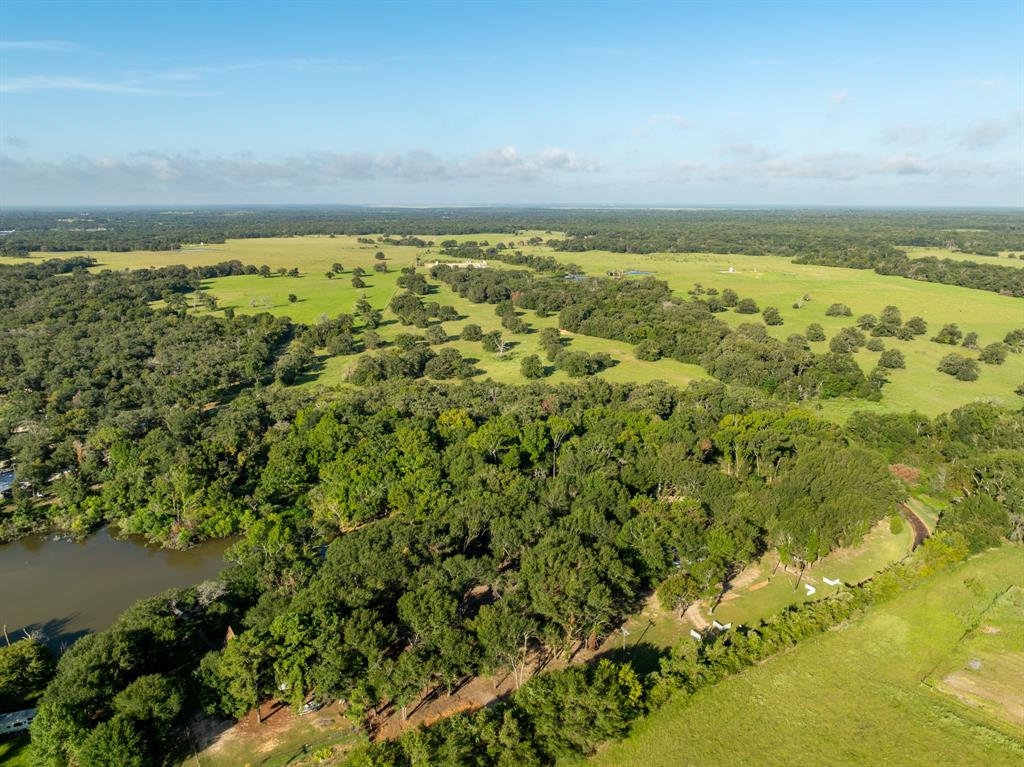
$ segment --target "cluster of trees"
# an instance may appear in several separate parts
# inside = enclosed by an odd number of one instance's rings
[[[637,357],[648,361],[668,357],[685,362],[702,364],[709,372],[724,381],[753,387],[788,398],[851,396],[878,398],[883,378],[865,376],[848,351],[817,356],[800,336],[786,343],[769,336],[762,325],[744,325],[734,331],[716,317],[712,301],[721,306],[743,304],[733,291],[680,301],[664,282],[648,277],[633,281],[598,278],[567,279],[534,275],[528,272],[488,269],[456,269],[439,264],[432,274],[471,301],[510,304],[545,312],[558,312],[560,327],[576,333],[625,341],[636,345]]]
[[[345,391],[338,400],[293,409],[284,424],[268,431],[265,452],[251,459],[261,467],[244,506],[257,509],[219,582],[139,603],[109,631],[82,640],[63,657],[32,729],[40,765],[97,764],[100,752],[134,765],[166,750],[168,734],[192,701],[237,716],[281,692],[297,707],[312,696],[347,699],[354,718],[390,711],[405,712],[431,692],[450,690],[475,674],[506,669],[521,681],[538,661],[604,638],[654,588],[677,608],[720,591],[722,582],[768,546],[800,565],[811,563],[836,546],[853,544],[906,494],[887,469],[892,460],[936,466],[961,498],[940,521],[943,534],[916,559],[922,565],[1024,533],[1024,414],[978,403],[933,420],[915,415],[855,414],[845,428],[719,384],[699,383],[682,392],[662,385],[615,386],[596,380],[570,386],[408,383]],[[508,702],[476,716],[489,727],[476,730],[472,718],[459,718],[363,754],[406,764],[409,743],[456,764],[470,743],[477,759],[520,758],[539,765],[572,753],[587,753],[644,710],[646,692],[627,668],[608,665],[535,678]],[[761,658],[753,647],[776,648],[827,625],[803,612],[720,640],[724,649],[736,642],[733,670]],[[722,658],[718,652],[696,661],[681,649],[656,678],[676,689],[691,689],[694,667]],[[876,586],[881,595],[901,586],[906,572]],[[843,618],[833,605],[801,608]],[[212,651],[230,623],[236,637]]]
[[[231,421],[236,393],[271,379],[278,352],[295,330],[288,321],[265,314],[229,317],[190,313],[173,299],[197,289],[204,278],[242,272],[237,263],[192,269],[182,267],[92,274],[87,259],[68,260],[1,268],[0,295],[0,461],[14,464],[17,478],[11,512],[0,516],[0,536],[9,538],[54,524],[79,533],[104,519],[123,521],[130,531],[151,533],[158,538],[181,536],[225,534],[219,526],[197,533],[211,518],[225,516],[237,519],[244,512],[232,503],[239,466],[219,467],[217,458],[197,475],[191,474],[192,459],[173,467],[181,452],[195,448],[209,456],[223,450],[258,449],[256,445],[198,444],[217,421]],[[161,479],[137,466],[138,455],[148,453],[169,472]],[[274,398],[248,393],[240,409]],[[223,433],[245,426],[245,418],[236,417]],[[36,504],[39,494],[56,498],[55,504]],[[110,482],[113,474],[121,475],[121,482]],[[163,298],[163,308],[152,305]],[[91,488],[103,484],[100,494]]]
[[[3,211],[0,215],[0,230],[14,230],[0,239],[0,254],[22,255],[31,251],[170,249],[185,243],[222,242],[228,238],[341,234],[360,235],[366,245],[384,241],[430,248],[431,242],[415,237],[415,233],[443,236],[497,231],[511,235],[496,250],[540,244],[540,238],[516,239],[515,234],[525,229],[567,232],[567,240],[555,240],[555,247],[566,251],[609,250],[620,252],[699,252],[798,255],[837,254],[862,260],[892,252],[892,246],[909,245],[939,247],[985,255],[1024,250],[1020,225],[1013,213],[961,211],[869,212],[827,211],[596,211],[540,209],[371,209],[334,207],[249,210],[210,208],[176,211],[112,210],[83,213],[79,211]]]
[[[853,543],[903,495],[881,459],[847,444],[838,429],[801,412],[773,408],[707,383],[682,393],[662,386],[616,387],[596,382],[568,387],[433,386],[422,384],[353,390],[336,403],[322,403],[294,414],[288,430],[275,429],[248,506],[260,510],[231,556],[237,563],[220,584],[143,602],[108,632],[79,642],[62,660],[33,730],[44,764],[91,763],[85,755],[128,748],[158,753],[182,699],[200,697],[213,709],[238,715],[283,688],[297,705],[310,694],[349,699],[354,715],[412,705],[426,690],[450,689],[472,674],[507,667],[521,676],[528,662],[605,636],[646,590],[683,573],[694,582],[692,599],[708,593],[766,545],[783,546],[796,561],[811,562],[835,546]],[[211,653],[205,641],[221,636],[230,621],[238,636]]]
[[[345,762],[346,767],[410,767],[418,763],[494,767],[514,764],[541,767],[592,755],[603,742],[624,737],[635,720],[672,699],[693,695],[804,640],[861,615],[864,611],[965,558],[968,552],[961,535],[942,533],[927,542],[910,557],[864,583],[822,600],[795,605],[756,625],[710,636],[700,643],[687,639],[674,647],[657,672],[644,679],[629,665],[603,660],[588,669],[572,668],[537,676],[506,700],[474,713],[457,715],[406,734],[396,741],[383,741],[356,751]]]
[[[10,638],[5,636],[6,645],[0,646],[0,714],[25,709],[33,706],[53,677],[55,665],[54,659],[48,648],[41,642],[39,637],[29,635],[10,644]]]
[[[427,293],[425,280],[423,291],[407,289],[403,292],[395,295],[391,300],[388,307],[398,318],[403,325],[410,325],[426,329],[432,321],[441,322],[451,322],[459,319],[459,314],[453,306],[440,304],[435,301],[424,302],[421,296]],[[423,281],[422,275],[414,275]],[[407,281],[405,285],[411,284]]]
[[[910,258],[904,253],[893,248],[881,248],[874,252],[834,251],[800,255],[794,259],[794,263],[833,266],[861,269],[871,269],[879,274],[898,276],[923,281],[990,291],[1017,297],[1024,297],[1024,272],[1015,267],[934,257]]]
[[[526,254],[510,245],[500,242],[493,246],[475,241],[465,241],[447,240],[441,243],[441,253],[446,256],[459,259],[473,261],[494,260],[518,266],[525,266],[535,271],[562,274],[577,274],[583,271],[575,264],[563,262],[553,257],[534,254]],[[527,243],[535,246],[543,243],[539,238],[531,238]]]
[[[374,354],[363,354],[348,374],[348,380],[358,385],[368,385],[390,380],[426,377],[439,380],[458,378],[469,378],[481,372],[455,348],[449,347],[436,351],[430,347],[432,343],[444,343],[439,339],[430,340],[430,331],[439,329],[435,326],[429,329],[427,337],[401,333],[395,340],[394,346]]]

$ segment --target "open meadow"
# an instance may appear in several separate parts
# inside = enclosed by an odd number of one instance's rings
[[[955,699],[936,692],[925,683],[937,669],[957,664],[963,638],[987,623],[987,608],[1010,587],[1024,583],[1024,567],[1017,547],[1005,546],[982,554],[870,611],[865,617],[804,642],[796,648],[691,697],[673,701],[640,723],[626,740],[610,745],[590,762],[596,766],[716,767],[723,764],[789,765],[795,763],[842,765],[889,764],[930,766],[940,763],[985,767],[1019,764],[1024,757],[1024,727],[996,724]],[[1024,688],[1020,664],[1024,651],[1018,644],[1013,651],[1003,646],[1003,669],[1017,675],[1003,679],[1004,687]]]
[[[783,257],[712,254],[628,254],[605,252],[559,253],[546,246],[524,246],[524,253],[549,255],[578,264],[590,275],[637,270],[665,281],[681,296],[695,285],[735,290],[741,298],[753,298],[760,308],[775,306],[785,324],[767,328],[777,338],[804,332],[812,321],[822,325],[827,339],[810,345],[815,352],[827,351],[828,339],[866,313],[878,315],[887,304],[899,307],[904,319],[919,315],[927,321],[929,332],[910,341],[883,338],[885,346],[903,351],[907,368],[892,370],[880,402],[846,399],[826,400],[812,405],[828,417],[843,421],[854,410],[895,411],[915,410],[931,416],[978,399],[1010,405],[1021,401],[1013,390],[1024,382],[1024,355],[1010,355],[1003,365],[982,364],[979,380],[967,383],[936,371],[939,361],[951,352],[977,357],[977,352],[928,340],[946,323],[957,323],[963,332],[977,332],[980,346],[1001,340],[1009,330],[1024,326],[1024,301],[990,292],[879,275],[871,271],[797,264]],[[236,276],[208,280],[203,288],[217,299],[220,309],[231,307],[237,312],[267,312],[309,324],[321,317],[350,312],[361,297],[383,310],[396,291],[401,268],[434,262],[436,249],[361,242],[351,235],[234,240],[218,245],[205,244],[158,252],[93,253],[102,269],[138,268],[176,264],[197,265],[236,259],[245,264],[270,266],[273,276]],[[483,377],[502,382],[521,382],[520,360],[528,354],[539,353],[537,329],[557,326],[557,317],[540,318],[530,311],[520,312],[535,332],[505,337],[513,342],[504,355],[483,352],[480,344],[458,338],[465,323],[478,323],[485,332],[502,328],[491,304],[473,304],[436,282],[430,299],[454,306],[461,319],[443,324],[449,343],[473,361]],[[653,363],[637,360],[629,343],[577,335],[567,341],[571,349],[608,353],[617,363],[598,375],[612,382],[664,381],[679,386],[708,375],[698,366],[665,359]],[[357,357],[329,357],[324,353],[317,371],[303,380],[303,385],[341,385]],[[553,236],[545,232],[523,232],[517,235],[485,233],[447,238],[491,243]],[[380,334],[386,340],[408,331],[387,310]],[[866,373],[875,367],[879,353],[862,349],[854,355]],[[760,316],[726,312],[718,316],[731,325],[760,321]],[[829,317],[825,310],[833,303],[845,303],[852,309],[852,317]],[[364,288],[352,287],[352,270],[359,266],[366,271]],[[385,254],[388,273],[373,272],[378,250]],[[548,381],[567,381],[566,374],[548,368]],[[275,270],[298,268],[299,277],[279,276]],[[325,275],[337,262],[345,270],[331,279]],[[1021,264],[1020,260],[1000,258],[1000,263]]]

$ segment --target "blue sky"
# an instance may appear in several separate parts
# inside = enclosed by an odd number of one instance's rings
[[[1024,205],[1024,3],[555,3],[24,3],[4,0],[0,13],[0,204],[203,204],[207,203],[508,204]]]

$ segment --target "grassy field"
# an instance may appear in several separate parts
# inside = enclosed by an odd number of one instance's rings
[[[326,762],[333,756],[345,751],[362,738],[354,734],[352,724],[345,719],[339,704],[333,704],[313,713],[297,716],[285,706],[274,709],[272,704],[264,703],[264,722],[258,724],[252,712],[223,732],[203,733],[209,723],[204,720],[193,722],[194,732],[210,744],[180,761],[181,767],[193,767],[198,764],[207,767],[308,767]]]
[[[29,767],[33,764],[30,752],[30,737],[25,733],[17,736],[6,736],[0,740],[0,765],[7,767]]]
[[[933,257],[941,259],[948,259],[974,262],[984,264],[991,264],[1021,268],[1024,267],[1024,259],[1018,258],[1021,254],[1014,252],[1004,252],[997,256],[985,256],[954,251],[946,248],[906,246],[900,248],[905,251],[908,257],[913,258]],[[1010,259],[1010,255],[1015,256]]]
[[[840,400],[821,403],[826,413],[842,419],[855,409],[892,410],[917,410],[930,416],[980,398],[1012,404],[1021,400],[1011,392],[1024,380],[1024,355],[1012,355],[1003,366],[984,365],[976,382],[960,382],[935,370],[942,357],[954,350],[971,357],[977,353],[938,344],[927,340],[945,323],[956,322],[964,332],[977,331],[981,345],[1001,340],[1008,330],[1024,326],[1024,302],[994,293],[878,275],[871,271],[793,264],[787,258],[705,254],[668,254],[628,255],[596,251],[580,254],[565,254],[594,275],[617,269],[635,269],[649,272],[683,294],[697,283],[720,290],[730,286],[742,297],[753,297],[760,307],[776,306],[784,319],[784,325],[768,328],[771,334],[782,339],[792,333],[803,333],[810,322],[821,323],[828,338],[866,312],[878,315],[887,304],[901,308],[904,319],[919,314],[929,323],[929,334],[909,342],[885,339],[886,346],[901,349],[906,359],[906,369],[893,371],[880,403]],[[834,302],[849,304],[854,317],[826,317],[825,310]],[[855,356],[866,372],[874,367],[879,354],[863,350]],[[727,312],[718,316],[734,326],[758,317]],[[797,310],[792,304],[809,294],[812,300]],[[827,351],[827,341],[810,344],[815,351]]]
[[[796,648],[698,694],[691,699],[674,701],[641,722],[627,740],[611,745],[590,762],[596,767],[719,767],[723,765],[900,765],[904,767],[942,765],[993,767],[1020,764],[1024,756],[1024,731],[991,726],[953,698],[935,693],[922,682],[957,653],[963,636],[974,628],[997,595],[1024,582],[1024,561],[1019,547],[1008,545],[985,553],[875,609],[863,619],[802,643]],[[1008,677],[1007,684],[1022,688],[1024,678]]]
[[[938,692],[952,696],[986,717],[992,717],[1013,727],[1024,735],[1024,588],[1015,585],[998,597],[989,609],[981,616],[977,626],[968,633],[952,653],[930,676],[928,682]]]
[[[957,322],[964,331],[977,331],[981,344],[1001,340],[1009,329],[1024,326],[1024,302],[992,293],[878,275],[869,271],[794,264],[784,257],[705,254],[664,254],[632,255],[596,251],[553,255],[579,264],[590,274],[632,269],[650,272],[682,295],[696,283],[721,290],[727,286],[765,306],[778,307],[785,324],[768,330],[779,338],[804,331],[810,322],[820,322],[829,338],[863,313],[878,314],[885,305],[898,305],[905,319],[920,314],[929,324],[929,334],[911,342],[885,339],[886,346],[901,349],[906,359],[907,369],[892,371],[881,403],[842,399],[813,404],[826,416],[841,421],[858,409],[886,411],[915,409],[930,416],[977,399],[1018,405],[1020,398],[1012,391],[1024,381],[1024,355],[1012,355],[1003,366],[982,365],[979,381],[963,383],[936,371],[939,360],[953,350],[971,356],[977,353],[928,341],[944,322]],[[359,243],[355,237],[320,237],[244,239],[165,252],[93,253],[102,268],[118,269],[175,264],[206,264],[235,258],[247,264],[300,269],[300,278],[242,276],[209,280],[204,287],[224,306],[243,312],[266,311],[302,322],[349,311],[363,294],[374,306],[384,307],[395,292],[400,268],[416,264],[417,256],[430,263],[437,253],[417,248]],[[453,305],[464,319],[444,325],[454,345],[482,370],[481,377],[503,382],[520,382],[519,365],[523,356],[537,352],[537,333],[511,337],[515,344],[504,356],[484,353],[479,344],[458,340],[462,325],[474,321],[486,330],[501,328],[491,306],[466,302],[442,285],[431,299]],[[607,352],[619,363],[599,375],[614,382],[661,380],[678,386],[707,375],[697,366],[666,360],[651,363],[636,360],[629,344],[590,337],[574,337],[570,341],[572,348]],[[341,385],[355,358],[325,358],[316,378],[307,384]],[[853,318],[825,317],[825,309],[833,302],[847,303],[855,314]],[[368,271],[365,290],[351,287],[351,270],[359,265]],[[390,271],[386,274],[371,272],[376,250],[385,252]],[[556,318],[539,318],[526,311],[524,317],[534,329],[557,325]],[[759,321],[759,317],[728,312],[718,316],[730,324]],[[875,366],[878,354],[862,350],[856,357],[866,372]],[[494,242],[509,239],[507,235],[490,233],[452,238]],[[381,329],[385,338],[410,330],[392,322]],[[330,281],[325,274],[335,262],[343,264],[345,273]],[[546,246],[523,248],[526,253],[553,253]],[[1000,257],[998,262],[1022,266],[1023,261]],[[810,300],[797,310],[792,305],[809,294]],[[816,351],[827,350],[827,341],[811,344]],[[556,373],[547,380],[566,380],[563,373]],[[533,231],[516,235],[525,241]]]
[[[715,610],[714,616],[720,623],[744,624],[751,625],[790,605],[823,598],[839,588],[825,583],[824,578],[855,584],[865,580],[893,562],[899,560],[911,551],[913,536],[910,524],[903,524],[899,532],[894,535],[890,530],[889,520],[882,520],[865,538],[860,546],[835,550],[800,574],[795,567],[778,567],[778,554],[773,551],[766,554],[756,566],[757,577],[731,591]],[[809,584],[816,590],[812,596],[804,585]]]

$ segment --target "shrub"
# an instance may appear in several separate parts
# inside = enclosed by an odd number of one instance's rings
[[[831,340],[829,346],[831,352],[838,353],[852,353],[856,351],[865,344],[866,338],[863,333],[852,327],[844,328],[835,336]]]
[[[847,305],[840,303],[832,303],[825,312],[826,316],[852,316],[852,310]]]
[[[534,353],[523,358],[521,362],[521,374],[528,379],[538,379],[544,377],[545,369],[539,356]]]
[[[967,358],[955,353],[944,356],[940,362],[937,369],[942,372],[955,377],[959,380],[964,381],[973,381],[977,379],[979,374],[979,367],[977,362],[973,359]]]
[[[806,338],[810,341],[818,342],[820,341],[824,341],[826,337],[823,327],[818,323],[812,323],[808,325],[806,332]]]
[[[889,526],[891,534],[896,535],[902,532],[904,528],[904,523],[902,519],[899,515],[894,515],[890,518],[890,522]]]
[[[871,338],[866,341],[865,347],[868,351],[877,352],[883,352],[885,348],[884,342],[877,338]]]
[[[651,339],[647,339],[639,343],[635,348],[635,354],[638,359],[648,361],[658,361],[663,355],[663,351],[659,343]]]
[[[962,499],[959,503],[955,503],[943,512],[939,520],[940,529],[961,534],[966,541],[970,551],[977,552],[998,544],[1002,538],[1009,534],[1011,527],[1008,513],[1005,508],[989,495],[980,493]]]
[[[868,331],[874,328],[878,321],[876,316],[872,314],[864,314],[859,317],[856,322],[857,326],[862,330]]]
[[[762,318],[765,324],[769,326],[779,326],[784,324],[783,318],[777,308],[769,306],[764,309],[762,313]]]
[[[1006,361],[1008,354],[1008,348],[1005,344],[997,342],[987,345],[981,352],[979,356],[980,361],[987,364],[1001,365]]]
[[[750,298],[745,298],[738,301],[735,307],[735,312],[742,314],[755,314],[759,312],[759,308],[754,300]]]
[[[892,369],[901,369],[905,368],[905,361],[903,353],[897,349],[890,349],[884,351],[881,355],[878,362],[880,367]]]
[[[481,327],[477,324],[471,323],[464,326],[462,330],[461,337],[462,340],[471,341],[477,341],[481,339],[483,335]]]
[[[904,326],[914,335],[924,335],[927,331],[927,324],[920,316],[914,316],[907,321]]]
[[[448,338],[443,328],[439,325],[434,325],[426,329],[424,336],[428,344],[433,345],[443,344],[443,343],[447,342]]]
[[[959,343],[963,336],[963,334],[956,323],[950,323],[943,326],[939,333],[931,339],[933,342],[951,345],[955,345]]]

